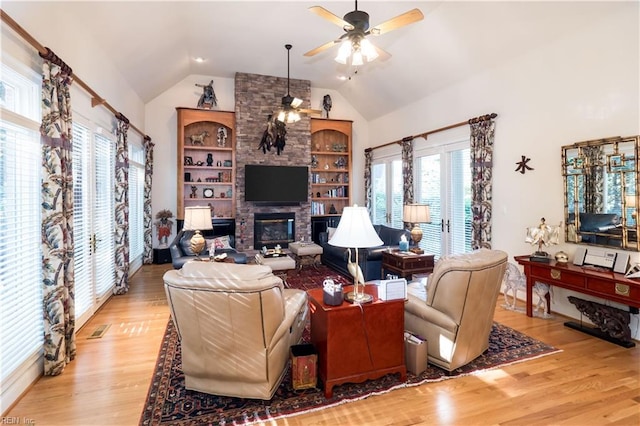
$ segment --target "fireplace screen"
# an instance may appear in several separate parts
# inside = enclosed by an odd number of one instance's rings
[[[260,249],[263,247],[272,248],[279,244],[283,248],[288,247],[289,243],[295,241],[295,213],[256,213],[254,217],[254,249]]]

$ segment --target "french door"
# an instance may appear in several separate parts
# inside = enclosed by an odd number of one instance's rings
[[[382,224],[396,228],[403,228],[402,214],[403,208],[403,193],[402,162],[399,156],[391,157],[375,160],[372,165],[372,224]]]
[[[459,142],[424,148],[414,153],[414,164],[415,202],[429,205],[431,222],[427,224],[420,224],[423,231],[423,237],[419,246],[427,252],[432,253],[438,258],[444,255],[462,253],[471,251],[471,178],[469,141]]]
[[[115,142],[109,137],[90,130],[89,126],[85,126],[74,118],[73,131],[73,176],[74,180],[75,296],[76,327],[80,328],[109,296],[115,283],[114,204],[114,174]]]

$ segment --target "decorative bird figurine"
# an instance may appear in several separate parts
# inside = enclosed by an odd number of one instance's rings
[[[325,110],[327,120],[329,117],[329,111],[331,110],[332,106],[332,100],[329,94],[323,96],[323,109]]]
[[[354,262],[351,261],[351,249],[347,249],[348,255],[347,269],[352,276],[356,277],[358,283],[363,284],[365,283],[364,276],[362,270],[359,265],[358,265]]]

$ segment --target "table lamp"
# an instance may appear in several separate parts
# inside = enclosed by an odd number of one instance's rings
[[[423,254],[424,252],[418,245],[422,238],[423,232],[419,225],[421,223],[429,223],[431,220],[429,206],[424,204],[406,204],[403,208],[403,221],[413,225],[411,232],[411,237],[414,242],[414,247],[409,250],[417,254]]]
[[[205,240],[199,231],[204,230],[213,230],[211,212],[210,207],[206,206],[195,206],[193,207],[186,207],[185,212],[183,230],[193,230],[195,232],[190,241],[190,248],[199,261],[199,254],[203,251],[205,244]]]
[[[370,219],[369,214],[366,208],[355,205],[351,207],[345,207],[337,227],[332,237],[328,242],[331,246],[344,247],[348,249],[354,248],[355,254],[355,263],[349,262],[348,265],[349,272],[354,276],[354,291],[350,292],[345,295],[345,300],[351,303],[367,303],[373,300],[372,296],[364,293],[364,278],[358,262],[358,249],[379,246],[384,244],[374,229]]]

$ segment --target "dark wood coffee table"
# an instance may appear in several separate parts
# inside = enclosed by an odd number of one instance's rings
[[[410,279],[413,274],[421,274],[430,273],[433,271],[434,263],[434,255],[426,253],[422,254],[416,254],[404,252],[400,252],[399,250],[394,250],[392,251],[384,251],[382,254],[381,275],[384,280],[386,270],[387,271],[394,273],[400,277]]]
[[[404,300],[384,301],[377,299],[377,288],[373,285],[366,285],[365,292],[374,296],[374,301],[368,304],[358,305],[345,302],[338,306],[331,306],[323,304],[323,289],[308,290],[311,316],[311,341],[318,352],[318,376],[324,385],[325,398],[331,398],[333,394],[333,387],[345,383],[357,383],[370,379],[378,378],[391,373],[399,373],[402,381],[406,381],[406,367],[404,363]],[[345,293],[353,290],[353,286],[349,286],[344,289]]]

